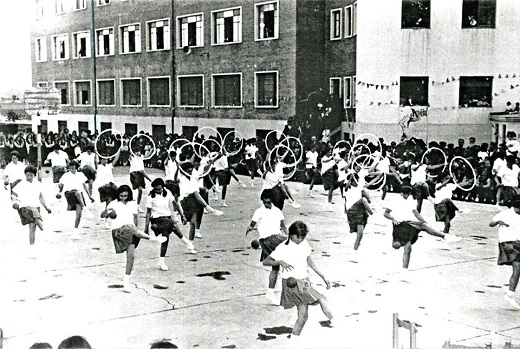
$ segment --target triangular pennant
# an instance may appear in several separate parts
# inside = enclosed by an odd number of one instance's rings
[[[391,86],[394,86],[394,82],[393,83],[392,81]]]
[[[370,101],[370,105],[373,105],[375,103],[372,101]]]
[[[379,89],[379,85],[376,85],[376,89]]]
[[[446,80],[446,83],[449,83],[450,82],[448,77]]]
[[[379,106],[383,103],[380,102],[378,102],[378,106]]]
[[[399,85],[397,81],[396,80],[395,84],[397,87]]]
[[[448,108],[449,107],[444,107],[444,110],[447,110]]]
[[[510,88],[513,89],[516,87],[513,85],[511,85]]]
[[[514,73],[512,77],[515,78],[516,78],[516,73]]]
[[[452,109],[455,110],[457,108],[454,106],[452,106]]]
[[[500,74],[499,73],[498,77],[500,80],[502,78]]]
[[[505,78],[509,78],[508,74],[506,74]]]
[[[390,104],[394,104],[393,99],[392,101],[391,99]]]
[[[433,80],[432,82],[432,86],[434,86],[435,82]]]
[[[356,84],[359,85],[363,82],[360,81]]]
[[[451,77],[452,81],[456,81],[456,80],[453,76]]]
[[[506,92],[505,89],[503,89],[499,92],[504,93]]]
[[[515,87],[519,87],[520,85],[520,84],[516,84]]]
[[[498,96],[499,94],[498,93],[494,93],[494,96]]]

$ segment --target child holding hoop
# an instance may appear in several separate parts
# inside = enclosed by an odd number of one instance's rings
[[[350,231],[350,233],[356,232],[357,236],[354,246],[354,250],[358,250],[362,239],[364,230],[369,216],[374,213],[369,205],[371,202],[370,197],[363,187],[360,182],[359,176],[357,173],[353,173],[347,183],[347,190],[345,196],[345,214],[346,212]]]
[[[144,159],[139,148],[135,152],[131,152],[129,159],[130,165],[130,170],[129,168],[130,176],[130,180],[133,190],[138,190],[137,202],[139,214],[145,212],[140,206],[142,198],[142,192],[146,186],[145,179],[152,181],[146,172],[145,173]]]
[[[119,158],[119,152],[117,152],[113,158],[109,159],[105,157],[100,157],[97,172],[96,185],[97,185],[100,198],[100,202],[105,202],[107,206],[109,203],[117,198],[117,187],[114,183],[113,169]]]
[[[290,338],[290,342],[297,342],[304,326],[308,318],[308,306],[319,304],[323,312],[329,320],[333,320],[333,315],[326,297],[318,292],[312,285],[309,279],[308,266],[322,278],[328,290],[331,286],[329,281],[326,277],[318,268],[311,257],[311,247],[305,239],[308,233],[307,225],[301,221],[295,221],[289,228],[289,236],[286,242],[278,245],[274,251],[263,261],[263,265],[267,266],[278,267],[281,269],[282,285],[282,291],[280,304],[286,309],[297,307],[298,318],[292,330],[292,334]]]
[[[165,242],[166,238],[162,236],[154,236],[138,231],[137,226],[137,206],[133,199],[132,191],[128,185],[123,185],[116,189],[117,200],[111,201],[101,214],[101,218],[112,218],[111,226],[113,242],[117,254],[126,252],[126,266],[123,281],[124,292],[131,293],[130,282],[130,276],[132,271],[135,258],[135,250],[141,238],[147,239],[161,243]]]

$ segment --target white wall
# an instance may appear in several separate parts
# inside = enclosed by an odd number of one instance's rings
[[[496,29],[461,29],[462,17],[462,0],[431,0],[431,29],[401,29],[401,8],[402,0],[370,0],[358,2],[357,57],[357,81],[390,86],[388,90],[357,86],[357,123],[362,124],[396,124],[399,120],[399,86],[391,86],[392,82],[400,81],[400,76],[429,76],[429,101],[430,105],[428,124],[439,132],[434,138],[442,138],[442,125],[450,125],[446,130],[446,137],[451,137],[457,134],[452,128],[462,131],[482,127],[484,134],[490,132],[489,113],[504,110],[506,101],[520,101],[520,86],[511,90],[510,85],[520,84],[520,44],[520,0],[497,0],[496,21]],[[461,76],[494,76],[492,92],[500,94],[493,97],[493,108],[459,108],[459,81],[451,81],[452,76],[457,79]],[[432,80],[440,83],[432,86]],[[509,74],[509,78],[505,79],[505,74]],[[445,82],[448,77],[450,82]],[[500,73],[502,78],[498,79]]]

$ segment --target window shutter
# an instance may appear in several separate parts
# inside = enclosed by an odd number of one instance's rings
[[[241,19],[239,15],[233,17],[233,42],[240,42],[241,40]]]
[[[165,25],[163,29],[164,29],[163,35],[164,45],[163,44],[164,49],[170,49],[170,27],[168,23],[167,25]]]
[[[114,34],[113,30],[110,30],[109,39],[109,54],[114,54],[115,50],[115,41]]]
[[[152,50],[156,50],[157,48],[157,33],[156,35],[157,30],[155,26],[153,26],[152,28],[151,26],[150,41],[150,49]]]
[[[137,26],[135,32],[135,52],[141,52],[141,39],[140,28],[141,27]]]

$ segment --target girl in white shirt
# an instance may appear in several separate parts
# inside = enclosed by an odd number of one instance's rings
[[[520,306],[515,299],[515,293],[520,277],[520,195],[515,195],[512,199],[512,207],[506,210],[500,212],[490,221],[489,226],[492,227],[499,226],[498,235],[499,241],[499,245],[498,265],[512,265],[512,273],[509,282],[509,289],[505,296],[505,300],[514,308],[518,310]]]
[[[167,240],[162,236],[155,237],[142,232],[138,231],[137,226],[137,206],[133,198],[132,191],[128,185],[122,185],[117,190],[117,200],[111,201],[101,214],[101,218],[111,218],[112,222],[111,226],[112,232],[112,236],[116,252],[118,254],[126,251],[126,268],[123,283],[124,291],[128,293],[131,292],[130,282],[129,281],[135,258],[135,250],[141,238],[147,239],[161,243]]]
[[[331,286],[330,282],[318,268],[311,257],[311,247],[305,239],[308,232],[307,225],[301,221],[295,221],[289,228],[289,236],[286,242],[279,245],[275,249],[262,263],[267,266],[277,266],[281,268],[282,286],[282,291],[280,304],[286,309],[297,307],[298,318],[292,330],[291,341],[297,341],[302,330],[308,318],[308,305],[320,304],[322,310],[329,320],[333,320],[333,315],[326,297],[318,292],[312,285],[309,279],[308,267],[314,270],[323,280],[328,290]]]
[[[152,181],[145,171],[144,160],[139,148],[132,153],[129,158],[130,166],[130,181],[132,185],[132,189],[138,189],[137,203],[138,207],[138,212],[143,212],[140,206],[141,201],[142,197],[142,192],[146,186],[145,181],[145,177],[148,181]]]
[[[114,168],[113,164],[117,163],[119,156],[118,152],[115,157],[110,161],[105,158],[99,158],[99,164],[97,168],[97,174],[95,183],[98,188],[100,198],[100,202],[105,202],[107,206],[109,203],[117,198],[117,187],[114,183],[113,168]]]
[[[356,232],[357,236],[354,246],[354,250],[358,250],[363,235],[364,229],[367,223],[368,216],[374,214],[369,204],[371,202],[368,194],[364,189],[359,180],[359,176],[354,172],[347,184],[347,190],[345,196],[345,212],[347,215],[350,233]]]

